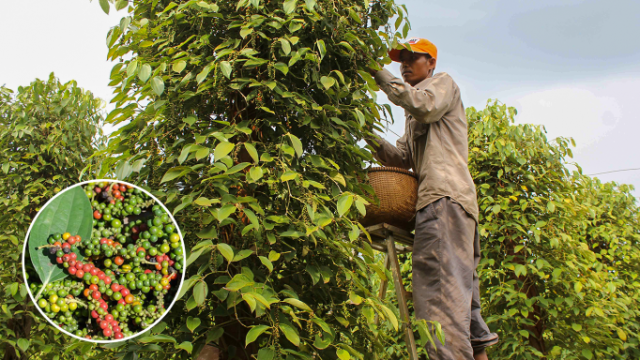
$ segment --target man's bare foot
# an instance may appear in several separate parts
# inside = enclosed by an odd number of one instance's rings
[[[484,349],[477,353],[474,353],[474,360],[488,360],[487,354],[486,353]]]

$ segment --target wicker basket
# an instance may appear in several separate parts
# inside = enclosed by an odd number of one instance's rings
[[[380,201],[380,208],[372,204],[366,207],[366,215],[361,221],[362,226],[370,226],[381,223],[386,223],[411,232],[414,228],[414,218],[417,199],[418,182],[416,174],[410,171],[404,169],[391,167],[376,167],[370,169],[368,173],[369,179],[369,183],[373,188]]]

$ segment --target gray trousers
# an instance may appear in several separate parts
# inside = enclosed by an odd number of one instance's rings
[[[452,360],[473,359],[474,350],[479,350],[497,341],[497,334],[491,333],[480,313],[479,283],[476,268],[480,259],[480,249],[478,229],[475,221],[459,204],[446,196],[418,211],[416,217],[415,239],[413,250],[413,298],[417,318],[440,322],[445,334],[445,346],[435,339],[437,350],[427,343],[427,352],[431,360]]]

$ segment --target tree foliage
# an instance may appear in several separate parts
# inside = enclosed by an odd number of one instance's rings
[[[107,122],[124,125],[112,135],[106,153],[113,156],[107,163],[118,169],[118,177],[148,186],[175,214],[190,250],[188,272],[180,301],[160,328],[152,330],[153,336],[166,336],[170,342],[162,345],[166,353],[186,358],[199,352],[206,343],[214,344],[229,358],[287,359],[321,357],[325,359],[372,358],[388,341],[372,322],[377,314],[388,327],[398,329],[397,315],[375,297],[369,282],[376,267],[373,252],[356,221],[372,193],[357,180],[365,177],[365,162],[373,160],[370,153],[356,144],[373,124],[380,122],[383,109],[372,98],[378,88],[367,70],[403,34],[375,30],[397,14],[396,28],[407,30],[403,9],[390,1],[274,1],[242,0],[235,2],[147,0],[134,2],[119,27],[113,28],[108,35],[109,59],[120,60],[111,73],[116,109],[107,116]],[[140,345],[129,343],[118,350],[135,353]]]
[[[573,140],[562,138],[549,141],[542,126],[512,125],[516,110],[493,102],[483,110],[467,109],[469,123],[470,167],[477,186],[480,210],[480,229],[483,254],[480,275],[486,319],[501,336],[501,346],[492,352],[492,357],[526,359],[542,357],[569,359],[614,358],[638,358],[638,283],[640,247],[639,208],[628,187],[602,183],[581,174],[580,168],[572,173],[567,168]]]
[[[36,354],[56,354],[68,342],[63,334],[48,327],[45,320],[34,314],[34,309],[23,282],[21,255],[26,234],[32,220],[42,205],[59,191],[94,173],[99,163],[98,159],[90,158],[103,141],[101,128],[103,120],[100,110],[102,103],[89,92],[82,89],[73,81],[63,84],[52,73],[48,80],[37,80],[25,87],[19,87],[16,93],[5,87],[0,88],[0,165],[0,225],[0,283],[4,291],[0,295],[1,310],[0,315],[0,350],[5,359],[30,358]]]

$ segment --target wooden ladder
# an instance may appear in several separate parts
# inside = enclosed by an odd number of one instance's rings
[[[398,301],[401,320],[401,329],[404,333],[406,343],[408,347],[409,357],[410,360],[418,360],[416,346],[407,305],[407,295],[403,284],[397,255],[412,252],[414,237],[411,233],[388,224],[384,223],[365,228],[371,237],[372,243],[372,248],[385,253],[384,267],[390,270],[393,276],[394,286]],[[380,300],[384,300],[386,296],[388,279],[384,279],[381,283],[379,295]],[[375,322],[378,323],[378,318],[376,314]]]

